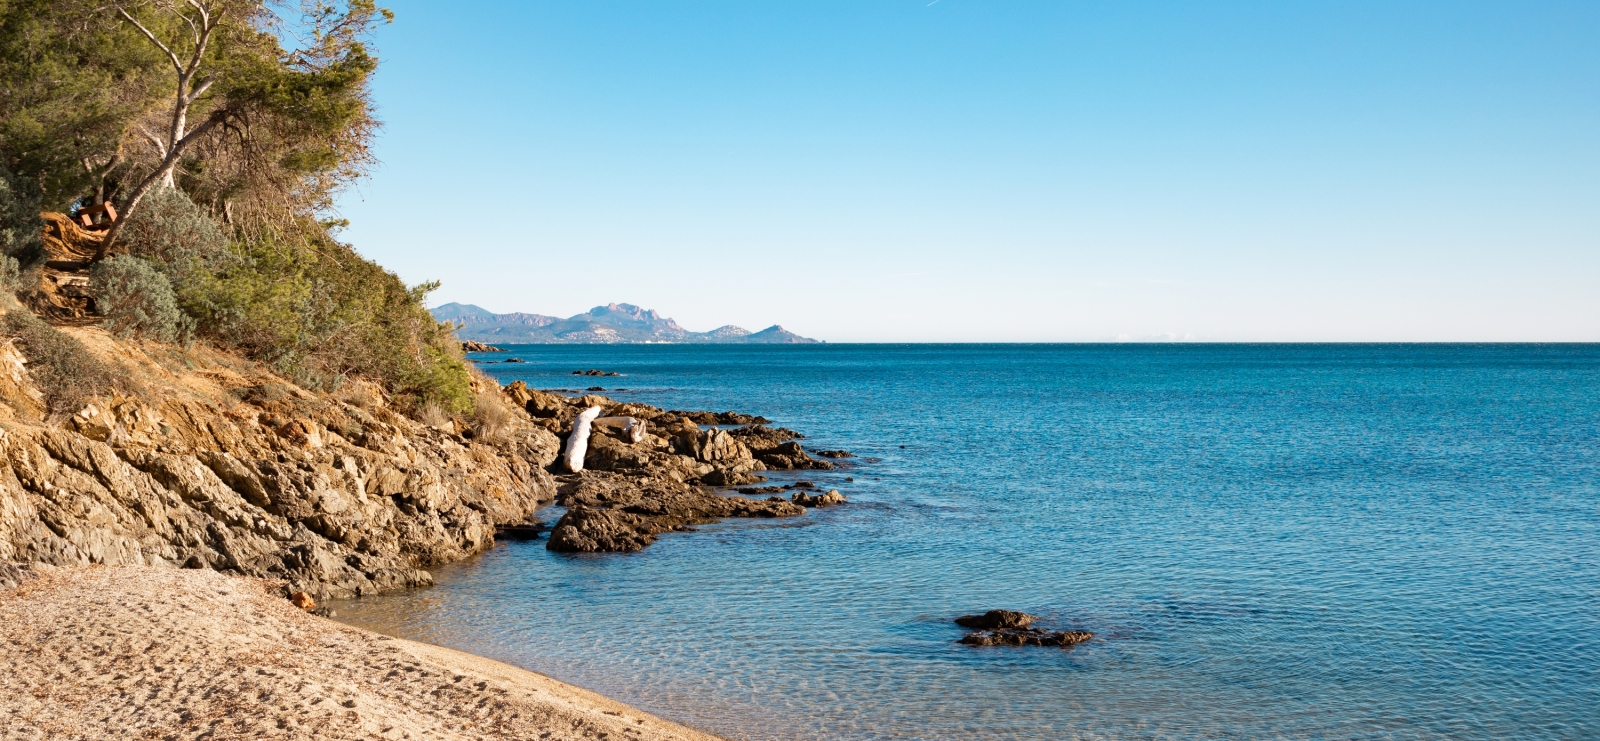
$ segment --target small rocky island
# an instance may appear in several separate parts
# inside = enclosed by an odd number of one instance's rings
[[[623,552],[640,550],[654,542],[660,533],[685,530],[726,517],[791,517],[806,513],[806,508],[844,504],[845,498],[835,490],[819,495],[804,491],[758,499],[720,493],[716,489],[764,482],[761,472],[772,470],[833,470],[837,464],[809,456],[799,441],[804,436],[791,430],[769,427],[766,418],[731,412],[665,410],[644,404],[619,402],[593,393],[574,398],[531,388],[519,380],[503,388],[506,397],[524,409],[536,424],[559,436],[563,454],[548,467],[557,480],[556,503],[569,509],[550,532],[547,548],[562,552]]]
[[[956,624],[976,631],[960,639],[961,644],[976,646],[1056,646],[1068,648],[1087,641],[1093,637],[1092,633],[1078,630],[1048,631],[1031,627],[1038,617],[1021,612],[1008,610],[992,610],[980,615],[971,615],[955,618]]]

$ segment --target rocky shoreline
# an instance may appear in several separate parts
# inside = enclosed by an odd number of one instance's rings
[[[299,590],[320,601],[432,584],[430,567],[467,558],[492,546],[498,530],[526,536],[540,529],[533,513],[553,501],[569,508],[550,533],[549,548],[577,552],[621,552],[647,547],[658,535],[726,517],[794,517],[807,507],[838,503],[801,495],[752,499],[720,491],[763,481],[763,470],[833,470],[835,461],[809,455],[795,431],[769,426],[765,418],[734,412],[666,410],[591,394],[570,397],[473,376],[480,404],[507,410],[488,424],[446,418],[430,425],[397,412],[381,388],[351,379],[336,393],[314,392],[286,382],[256,364],[202,346],[186,349],[115,339],[98,327],[62,327],[92,354],[122,374],[122,389],[94,398],[66,420],[50,416],[30,375],[24,346],[0,344],[0,562],[70,565],[127,564],[208,569],[282,581],[285,595]],[[637,427],[596,424],[577,472],[557,460],[579,414],[597,408],[610,419],[632,419]]]
[[[569,510],[552,528],[547,548],[564,552],[623,552],[639,550],[653,543],[658,535],[729,517],[791,517],[805,514],[807,506],[828,506],[845,502],[837,491],[822,496],[805,493],[756,499],[721,493],[717,489],[764,482],[761,472],[773,470],[833,470],[837,464],[811,457],[798,441],[804,436],[791,430],[769,427],[766,418],[741,413],[667,410],[639,403],[621,403],[591,393],[575,398],[532,389],[519,380],[502,389],[507,397],[524,408],[536,424],[554,433],[567,445],[581,413],[598,408],[596,423],[581,457],[581,469],[558,474],[555,502]]]

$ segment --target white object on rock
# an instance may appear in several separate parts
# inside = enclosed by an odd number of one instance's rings
[[[642,442],[646,433],[646,421],[629,416],[620,417],[602,417],[595,420],[594,424],[598,426],[619,428],[632,444]]]
[[[567,470],[575,473],[583,470],[583,462],[593,421],[599,417],[603,410],[598,405],[587,409],[578,415],[574,422],[572,431],[567,440],[562,456]]]

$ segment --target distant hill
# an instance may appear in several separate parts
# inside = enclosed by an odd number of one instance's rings
[[[818,340],[802,337],[775,325],[754,333],[736,326],[728,325],[706,332],[691,332],[655,311],[628,304],[612,303],[566,319],[546,315],[519,313],[496,314],[471,304],[450,303],[432,309],[433,316],[439,321],[453,321],[459,325],[458,338],[493,344],[589,344],[674,343],[771,344],[818,344]]]

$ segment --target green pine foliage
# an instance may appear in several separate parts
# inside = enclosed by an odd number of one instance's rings
[[[127,217],[112,251],[126,255],[101,261],[91,280],[111,331],[179,342],[188,336],[264,361],[299,384],[331,390],[351,376],[376,381],[413,410],[431,408],[466,414],[475,407],[467,370],[451,328],[433,321],[423,303],[434,284],[411,287],[336,238],[331,204],[339,191],[362,176],[372,164],[369,146],[377,125],[367,90],[378,60],[368,41],[375,27],[392,16],[369,0],[307,2],[299,19],[284,17],[293,6],[254,0],[199,0],[223,20],[206,53],[202,73],[215,81],[189,111],[190,130],[211,118],[221,123],[183,153],[175,172],[176,187],[155,186],[129,214],[125,198],[159,166],[177,84],[167,57],[111,6],[89,0],[0,0],[0,248],[27,269],[39,261],[37,212],[111,200]],[[187,2],[154,1],[121,6],[187,59],[194,15]],[[17,272],[0,261],[0,281]]]

